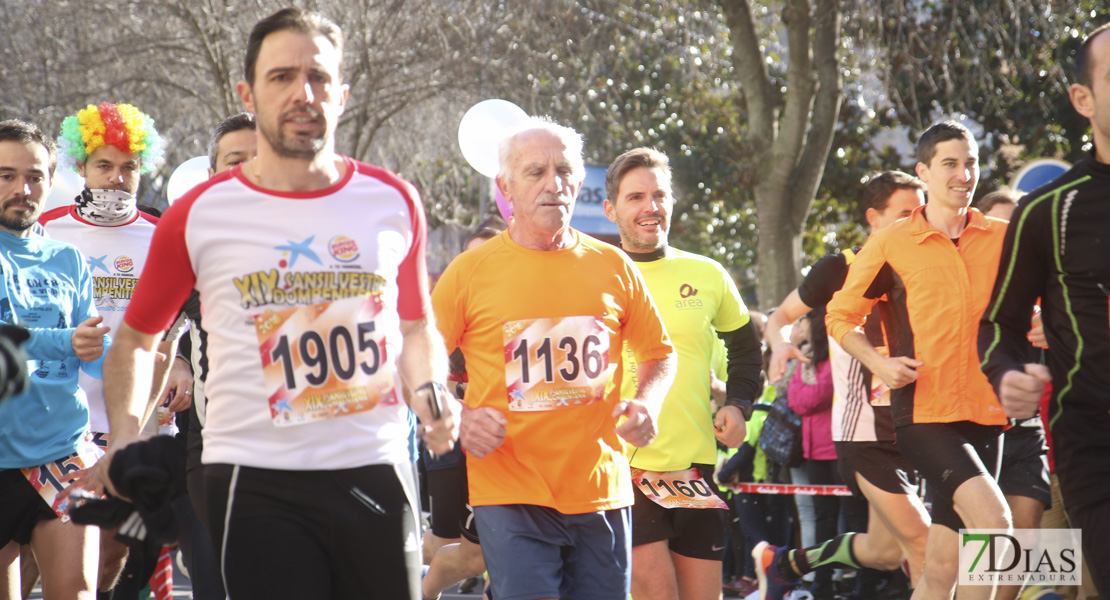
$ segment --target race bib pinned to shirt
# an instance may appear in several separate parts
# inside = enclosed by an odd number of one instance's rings
[[[647,471],[636,468],[631,469],[633,482],[647,498],[665,508],[694,508],[699,509],[712,508],[727,509],[727,506],[693,467],[688,469],[664,472]]]
[[[399,402],[394,385],[394,369],[386,354],[386,339],[378,319],[381,309],[380,296],[365,296],[267,312],[253,317],[258,339],[271,420],[275,426],[292,426],[369,411],[381,403],[392,404]]]
[[[22,473],[63,523],[69,522],[70,518],[68,512],[69,499],[62,499],[58,498],[59,493],[69,485],[62,482],[62,478],[71,473],[91,467],[105,453],[89,439],[84,439],[79,443],[77,452],[71,455],[40,466],[21,469]]]
[[[509,411],[550,411],[588,404],[601,400],[604,396],[605,388],[613,369],[609,362],[610,337],[602,319],[590,316],[518,320],[504,323],[503,333],[506,381]]]

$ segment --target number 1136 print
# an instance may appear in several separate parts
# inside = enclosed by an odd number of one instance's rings
[[[591,403],[602,399],[612,369],[609,362],[610,336],[602,320],[592,316],[573,316],[571,317],[519,320],[504,323],[503,334],[508,402],[508,409],[515,411],[550,411]]]

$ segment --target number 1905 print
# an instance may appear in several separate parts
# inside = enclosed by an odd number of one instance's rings
[[[369,296],[268,312],[254,317],[272,421],[278,426],[294,425],[349,415],[373,409],[381,402],[396,403],[393,367],[386,355],[386,340],[376,320],[381,310],[379,296]]]

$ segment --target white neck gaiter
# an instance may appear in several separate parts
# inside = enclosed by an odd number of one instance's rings
[[[137,212],[137,199],[129,193],[121,190],[103,189],[91,190],[87,188],[75,199],[77,214],[83,219],[91,223],[107,226],[122,225],[133,219]]]

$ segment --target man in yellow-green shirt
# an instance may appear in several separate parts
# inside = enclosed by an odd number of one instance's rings
[[[721,591],[721,564],[725,542],[725,504],[712,491],[717,439],[729,447],[738,447],[745,439],[745,422],[762,387],[760,381],[761,351],[749,314],[730,276],[717,261],[669,247],[666,240],[674,201],[668,157],[650,148],[639,148],[622,154],[609,168],[606,179],[605,215],[619,227],[622,247],[639,268],[656,303],[679,357],[676,378],[658,416],[658,435],[650,445],[634,450],[630,456],[635,498],[633,509],[632,595],[638,600],[679,597],[683,600],[718,599]],[[714,414],[710,399],[710,365],[718,336],[725,341],[728,361],[727,402]],[[623,398],[634,392],[637,385],[637,364],[626,348]]]

